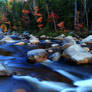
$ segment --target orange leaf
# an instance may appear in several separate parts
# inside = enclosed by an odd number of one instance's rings
[[[38,24],[40,22],[41,23],[43,18],[41,17],[40,16],[37,20]]]
[[[43,24],[39,24],[39,25],[36,26],[40,28],[43,27]]]
[[[42,16],[42,14],[41,13],[37,13],[38,16]]]
[[[63,28],[64,28],[64,22],[63,21],[58,24],[57,25],[58,27]]]

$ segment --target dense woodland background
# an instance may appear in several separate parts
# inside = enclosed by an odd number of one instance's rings
[[[2,23],[6,25],[8,29],[12,29],[17,31],[22,32],[25,30],[29,31],[31,33],[35,33],[39,35],[44,34],[51,35],[53,36],[59,34],[63,32],[65,33],[70,32],[91,32],[92,28],[92,0],[8,0],[0,0],[0,24],[2,24]]]

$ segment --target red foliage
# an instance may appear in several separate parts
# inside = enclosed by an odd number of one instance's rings
[[[43,19],[43,17],[39,17],[37,20],[37,23],[41,23]]]
[[[83,24],[79,24],[77,25],[79,28],[83,28]]]
[[[52,13],[48,15],[48,22],[53,22],[52,18],[53,19],[54,18],[56,20],[60,19],[58,18],[60,17],[56,14],[52,12]]]
[[[42,28],[43,26],[43,24],[41,24],[37,25],[38,28]]]
[[[58,24],[56,25],[60,28],[64,28],[64,22],[62,21]]]
[[[29,14],[30,12],[30,10],[23,9],[22,12],[24,14]]]

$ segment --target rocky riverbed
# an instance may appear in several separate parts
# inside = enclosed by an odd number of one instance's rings
[[[90,92],[92,91],[92,87],[91,83],[92,79],[92,70],[91,72],[92,64],[91,66],[92,60],[92,53],[91,49],[92,41],[92,37],[91,35],[86,38],[78,38],[70,36],[67,36],[67,37],[62,34],[60,36],[56,37],[48,37],[44,35],[40,36],[41,37],[36,37],[31,34],[27,33],[28,34],[23,34],[19,35],[18,33],[14,34],[4,34],[3,32],[0,36],[0,82],[0,92]]]

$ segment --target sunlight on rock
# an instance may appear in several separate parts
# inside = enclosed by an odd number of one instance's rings
[[[56,37],[54,38],[58,40],[63,40],[65,36],[66,35],[62,34]]]
[[[46,55],[48,55],[45,49],[37,49],[29,51],[28,50],[27,56],[31,63],[31,61],[33,61],[42,62],[46,60],[48,56]]]
[[[63,41],[64,44],[69,43],[72,45],[76,44],[76,42],[72,36],[68,36],[64,38]]]
[[[40,42],[39,39],[32,35],[30,35],[29,43],[30,42],[32,44],[38,44]]]
[[[91,53],[87,51],[79,45],[75,44],[76,45],[73,45],[64,50],[63,55],[65,58],[70,59],[76,63],[79,64],[91,63],[92,61],[92,54]]]

